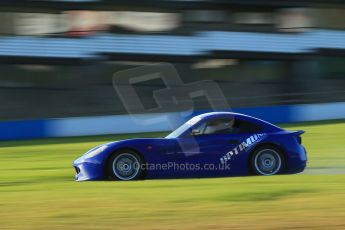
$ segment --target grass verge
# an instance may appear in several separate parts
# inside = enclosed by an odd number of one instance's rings
[[[345,169],[345,122],[340,122],[289,125],[285,126],[290,130],[307,130],[303,137],[303,142],[308,151],[309,163],[307,172],[303,174],[266,177],[244,177],[205,179],[167,180],[153,180],[129,182],[90,182],[80,183],[74,182],[74,172],[71,164],[73,160],[95,145],[113,140],[141,136],[163,136],[163,133],[116,136],[66,138],[26,141],[0,142],[0,229],[121,229],[125,228],[148,229],[208,229],[212,228],[223,229],[287,229],[302,228],[325,229],[345,229],[345,175],[332,172]],[[320,170],[321,173],[307,174],[314,170]]]

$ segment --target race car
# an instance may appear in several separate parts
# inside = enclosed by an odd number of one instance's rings
[[[306,168],[307,158],[305,149],[302,145],[301,136],[305,131],[288,131],[262,120],[247,115],[229,112],[213,112],[199,115],[192,118],[167,136],[162,138],[142,138],[122,140],[100,145],[87,152],[73,163],[76,172],[75,177],[77,181],[114,179],[122,181],[159,178],[190,178],[261,175],[289,174],[302,172]]]

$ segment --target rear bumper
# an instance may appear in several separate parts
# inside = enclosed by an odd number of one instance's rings
[[[286,170],[288,174],[297,173],[303,172],[307,165],[307,153],[305,148],[301,145],[300,144],[297,150],[297,151],[291,154],[289,154],[289,156],[287,160],[287,170]]]

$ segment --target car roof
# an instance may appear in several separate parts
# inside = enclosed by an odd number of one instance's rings
[[[224,117],[238,116],[242,116],[256,119],[256,118],[243,114],[232,112],[207,112],[209,113],[204,113],[197,116],[203,119],[205,118],[210,119],[208,118]]]
[[[266,127],[275,130],[282,130],[281,128],[275,125],[263,120],[247,115],[239,113],[231,112],[207,112],[209,113],[204,113],[197,116],[202,120],[206,120],[214,118],[234,118],[239,117],[244,119],[244,120],[260,123]]]

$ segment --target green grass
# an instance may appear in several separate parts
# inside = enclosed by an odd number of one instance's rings
[[[152,180],[129,182],[88,182],[80,183],[74,182],[74,171],[71,165],[74,159],[95,145],[117,139],[133,137],[138,135],[66,138],[26,141],[4,142],[0,143],[0,229],[122,229],[126,228],[147,229],[280,229],[310,228],[319,229],[345,229],[345,175],[336,173],[345,169],[345,121],[338,122],[290,125],[285,127],[292,130],[303,129],[307,131],[303,136],[303,142],[308,151],[309,163],[307,172],[303,174],[266,177],[242,177],[207,179],[167,180]],[[163,136],[159,134],[146,134],[146,136]]]

